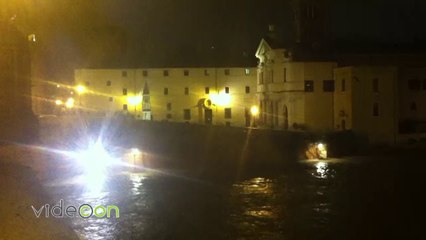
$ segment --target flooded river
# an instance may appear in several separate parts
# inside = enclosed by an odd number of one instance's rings
[[[400,207],[401,203],[401,183],[404,174],[397,159],[377,159],[366,158],[299,161],[278,173],[258,172],[254,171],[243,175],[237,180],[206,180],[190,177],[184,171],[164,170],[150,170],[122,171],[115,173],[104,185],[102,190],[93,195],[85,193],[80,184],[52,185],[47,187],[56,202],[63,198],[68,203],[76,205],[80,204],[103,205],[114,204],[120,208],[120,218],[71,218],[73,228],[84,239],[318,239],[388,239],[392,237],[409,236],[411,222]]]

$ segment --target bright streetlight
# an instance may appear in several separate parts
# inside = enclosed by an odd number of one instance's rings
[[[65,106],[70,109],[71,108],[75,107],[74,106],[74,104],[75,100],[72,98],[68,98],[66,102],[65,101]]]
[[[76,87],[76,91],[79,93],[77,94],[82,94],[86,92],[86,87],[82,86],[83,85],[79,85],[77,86]]]
[[[257,106],[253,106],[250,108],[250,112],[252,116],[257,116],[259,113],[259,108]]]
[[[57,104],[58,106],[63,104],[63,101],[58,99],[55,101],[56,106]]]

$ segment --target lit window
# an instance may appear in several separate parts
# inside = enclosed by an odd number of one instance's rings
[[[245,71],[245,75],[250,75],[250,69],[246,68]]]
[[[147,77],[148,75],[148,71],[147,70],[143,70],[143,72],[142,73],[144,77]]]
[[[127,71],[122,71],[122,77],[127,77]]]
[[[189,95],[189,88],[187,87],[184,88],[184,93],[185,95]]]
[[[305,80],[304,84],[304,88],[305,92],[314,92],[314,81],[312,80]]]
[[[184,120],[190,120],[191,118],[191,113],[190,109],[184,109]]]
[[[184,76],[189,76],[189,71],[188,70],[184,70]]]
[[[246,94],[250,93],[250,87],[248,86],[245,87],[245,92]]]
[[[225,75],[228,75],[226,76],[230,75],[230,70],[229,69],[225,69],[224,71]]]
[[[373,116],[379,116],[379,104],[378,103],[374,103],[373,106]]]
[[[225,108],[224,111],[224,115],[225,119],[229,119],[233,117],[232,116],[231,108]]]
[[[168,95],[169,93],[168,88],[164,88],[164,95]]]
[[[107,81],[106,84],[106,86],[111,86],[111,81]]]
[[[205,87],[205,94],[209,94],[210,90],[209,92],[209,87]]]
[[[127,95],[127,88],[123,88],[123,94],[124,96]]]
[[[167,103],[167,109],[168,111],[172,110],[172,104],[171,103]]]
[[[128,105],[127,104],[123,104],[123,110],[128,110]]]
[[[225,87],[225,93],[229,94],[229,87]]]
[[[324,80],[323,83],[323,91],[326,92],[334,92],[334,80]]]

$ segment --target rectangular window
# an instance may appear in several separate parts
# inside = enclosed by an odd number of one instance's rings
[[[228,69],[226,69],[225,68],[224,73],[226,76],[230,75],[230,70]]]
[[[209,73],[207,69],[204,70],[204,75],[207,76],[209,76]]]
[[[147,70],[143,70],[143,72],[142,73],[144,77],[147,77],[148,75],[148,71]]]
[[[232,117],[232,115],[231,108],[225,108],[224,111],[224,115],[225,119],[231,119]]]
[[[185,95],[189,95],[189,88],[187,87],[184,88],[184,93]]]
[[[323,91],[326,92],[334,92],[334,80],[324,80],[323,83]]]
[[[346,79],[342,79],[341,82],[341,91],[344,92],[345,92],[346,87],[345,80]]]
[[[164,88],[164,95],[168,95],[169,93],[168,88]]]
[[[106,86],[111,86],[111,81],[107,81],[106,84]]]
[[[123,104],[123,110],[128,110],[128,105],[127,104]]]
[[[229,121],[225,121],[227,122],[225,123],[227,127],[231,126],[231,123]]]
[[[246,94],[250,93],[250,87],[248,86],[245,87],[245,92]]]
[[[170,113],[166,115],[167,120],[168,119],[171,119],[172,117],[172,113],[171,115]]]
[[[123,95],[126,96],[127,94],[127,88],[123,88]]]
[[[170,111],[172,110],[172,104],[171,103],[167,103],[167,110]]]
[[[375,93],[379,92],[379,79],[375,78],[373,80],[373,92],[377,92]]]
[[[113,102],[113,97],[109,97],[109,102]]]
[[[209,87],[205,87],[205,94],[209,94]]]
[[[250,75],[250,69],[246,68],[245,71],[245,75]]]
[[[169,71],[168,70],[164,70],[163,72],[163,76],[167,77],[168,75],[169,77]]]
[[[229,94],[229,87],[225,87],[225,93]]]
[[[312,80],[305,80],[304,84],[304,88],[305,92],[314,92],[314,81]]]
[[[408,82],[408,84],[409,90],[416,91],[420,90],[421,88],[421,84],[420,80],[416,79],[410,79]]]
[[[184,70],[184,76],[189,76],[189,71],[188,70]]]
[[[259,84],[263,84],[264,83],[264,79],[263,72],[260,72],[258,78],[259,76]]]
[[[286,82],[287,82],[287,72],[285,67],[283,70],[283,81]]]
[[[191,113],[190,109],[185,109],[182,111],[184,111],[183,115],[184,113],[184,120],[190,120],[191,118]]]
[[[379,104],[378,103],[374,103],[373,106],[373,116],[379,116]]]
[[[122,71],[122,77],[127,77],[127,71]]]

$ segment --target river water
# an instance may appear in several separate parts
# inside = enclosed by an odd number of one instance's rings
[[[64,199],[67,204],[116,205],[120,208],[120,218],[71,218],[71,225],[82,239],[278,239],[385,239],[408,236],[411,222],[404,218],[401,206],[401,171],[399,159],[360,158],[301,161],[292,164],[278,173],[275,171],[258,173],[254,171],[240,176],[238,180],[209,180],[191,177],[183,171],[169,169],[121,171],[115,173],[103,186],[102,191],[87,195],[81,184],[54,184],[47,187],[54,200]]]

